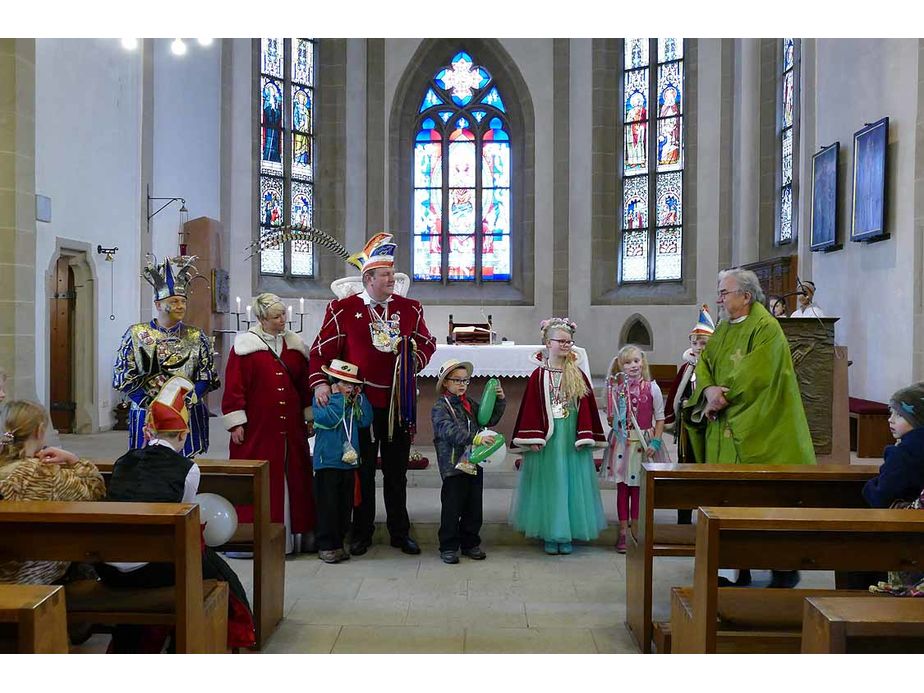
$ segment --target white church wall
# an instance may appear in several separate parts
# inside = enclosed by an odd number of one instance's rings
[[[815,43],[815,93],[803,93],[803,99],[814,98],[814,141],[818,147],[840,140],[840,165],[847,170],[839,176],[839,233],[845,247],[840,252],[811,254],[812,278],[818,286],[818,303],[828,315],[841,317],[836,327],[837,343],[847,344],[852,365],[849,370],[849,394],[885,402],[892,392],[910,382],[912,377],[915,140],[917,123],[918,39],[817,39]],[[854,132],[886,115],[890,118],[887,178],[887,230],[893,235],[886,241],[870,244],[850,243],[853,156],[852,145]],[[804,217],[808,223],[811,197],[809,184],[801,196]],[[808,224],[802,241],[808,242]]]
[[[153,173],[151,195],[157,197],[185,197],[189,220],[204,216],[220,220],[220,174],[221,42],[217,41],[205,47],[191,41],[184,56],[173,55],[170,49],[171,39],[155,39],[154,44],[154,72]],[[152,252],[159,258],[178,253],[178,234],[183,222],[179,202],[173,202],[151,220]],[[165,203],[152,201],[152,212]]]
[[[49,299],[46,288],[57,246],[91,247],[89,261],[94,265],[96,278],[95,333],[96,404],[101,428],[111,426],[111,368],[116,348],[126,326],[139,319],[138,236],[142,223],[140,178],[141,162],[141,54],[125,52],[115,39],[64,40],[36,39],[36,192],[52,199],[52,222],[37,222],[36,277],[36,334],[45,336],[36,341],[36,391],[42,403],[49,403]],[[110,274],[110,265],[94,251],[98,245],[120,247]],[[110,320],[110,290],[115,285],[115,320]]]

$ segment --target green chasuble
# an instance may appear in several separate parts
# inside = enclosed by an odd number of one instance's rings
[[[814,464],[816,460],[788,343],[778,321],[760,304],[752,304],[748,317],[735,324],[725,320],[719,324],[701,356],[696,369],[696,389],[685,407],[684,420],[697,462],[759,464]],[[712,422],[701,415],[707,402],[704,392],[706,388],[714,385],[730,388],[725,397],[729,404]]]

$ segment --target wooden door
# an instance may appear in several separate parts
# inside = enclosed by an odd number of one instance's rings
[[[60,432],[69,433],[73,431],[76,406],[74,392],[74,320],[76,296],[73,270],[69,265],[69,257],[60,257],[56,264],[51,306],[50,359],[51,367],[50,398],[50,409],[53,426]]]

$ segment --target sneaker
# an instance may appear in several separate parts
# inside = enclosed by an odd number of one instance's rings
[[[544,549],[547,554],[552,555],[559,555],[559,546],[557,542],[546,541],[544,544]]]
[[[337,562],[349,560],[351,556],[347,551],[342,548],[340,548],[334,551],[337,557]]]
[[[486,557],[486,553],[482,550],[480,546],[475,546],[470,548],[463,548],[461,551],[462,555],[464,555],[474,560],[484,560]]]
[[[452,550],[440,551],[440,557],[443,562],[447,564],[459,564],[459,556],[458,551]]]
[[[625,554],[626,552],[626,531],[621,531],[618,538],[617,542],[615,546],[618,553]]]
[[[573,550],[573,546],[571,542],[566,542],[564,543],[559,543],[558,545],[559,553],[565,555],[571,554]]]
[[[239,559],[246,560],[253,559],[253,552],[245,551],[228,551],[223,554],[228,558],[235,559]]]
[[[318,554],[319,559],[326,563],[331,564],[337,563],[340,559],[336,550],[320,550]]]

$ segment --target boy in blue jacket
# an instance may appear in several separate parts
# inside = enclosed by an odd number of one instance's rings
[[[870,506],[876,508],[889,508],[896,500],[912,501],[918,498],[924,488],[924,381],[899,390],[892,395],[889,405],[891,410],[889,425],[897,444],[884,448],[884,461],[877,476],[867,482],[863,489],[863,497]]]
[[[359,465],[359,429],[369,427],[372,421],[373,411],[367,399],[361,392],[362,381],[359,376],[358,367],[351,363],[334,359],[329,366],[321,367],[331,383],[331,395],[326,406],[320,406],[315,398],[312,404],[314,416],[315,441],[313,459],[317,512],[316,537],[320,560],[330,564],[350,559],[350,554],[344,550],[344,538],[349,528],[354,496],[355,472]]]
[[[439,531],[440,557],[445,564],[458,564],[460,552],[473,560],[483,560],[487,556],[480,546],[480,531],[483,519],[483,468],[466,460],[473,443],[493,443],[492,435],[480,440],[477,418],[479,402],[466,396],[473,369],[472,363],[450,359],[441,365],[436,386],[438,396],[431,413],[438,466],[442,480],[441,501],[441,523]],[[500,420],[505,408],[505,394],[498,383],[496,404],[488,425],[492,426]]]

